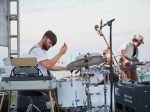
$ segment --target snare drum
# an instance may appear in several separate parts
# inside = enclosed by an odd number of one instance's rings
[[[58,103],[60,106],[61,107],[69,108],[70,107],[78,107],[87,105],[86,98],[85,88],[85,84],[83,84],[83,80],[79,78],[70,78],[72,79],[59,80],[57,84],[57,89]]]

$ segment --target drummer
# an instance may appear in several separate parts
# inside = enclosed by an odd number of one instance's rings
[[[49,30],[47,31],[46,31],[41,40],[30,49],[29,54],[30,54],[36,57],[37,58],[38,66],[38,67],[41,71],[44,76],[46,76],[50,75],[49,69],[50,70],[68,70],[68,68],[64,66],[57,66],[56,64],[61,57],[66,53],[67,49],[67,45],[64,43],[65,44],[61,46],[60,50],[53,58],[49,59],[46,52],[47,51],[57,43],[57,38],[54,32],[53,32]],[[57,91],[56,90],[55,88],[55,95]],[[47,91],[46,93],[48,94]]]
[[[49,59],[46,52],[47,51],[57,43],[57,38],[54,32],[53,32],[49,30],[47,31],[46,31],[41,40],[30,49],[29,54],[33,55],[37,58],[38,66],[38,67],[41,71],[44,76],[47,76],[49,74],[48,71],[49,70],[68,70],[68,68],[64,66],[57,66],[55,65],[62,56],[66,53],[67,49],[67,45],[64,43],[65,44],[61,46],[60,50],[53,58]]]

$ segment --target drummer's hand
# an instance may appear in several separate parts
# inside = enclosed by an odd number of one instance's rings
[[[61,55],[65,54],[67,50],[67,46],[65,42],[64,45],[61,47],[60,51]]]

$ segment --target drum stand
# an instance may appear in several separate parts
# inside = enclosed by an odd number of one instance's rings
[[[91,112],[92,111],[91,106],[92,106],[91,101],[91,97],[89,87],[89,83],[86,84],[86,88],[87,100],[87,112]]]
[[[30,104],[27,109],[26,112],[33,112],[32,108],[33,110],[33,106],[35,108],[37,112],[42,112],[37,108],[38,107],[33,104],[33,100],[32,97],[28,97],[30,98]]]
[[[98,110],[95,112],[102,112],[102,110],[103,108],[103,112],[110,112],[108,111],[110,108],[109,104],[108,106],[107,103],[107,97],[106,99],[107,95],[106,92],[107,94],[107,88],[106,83],[107,85],[106,81],[106,77],[109,82],[109,71],[108,70],[104,70],[104,74],[103,72],[104,78],[104,105],[100,106]]]
[[[90,86],[90,77],[91,73],[90,75],[88,69],[89,67],[88,66],[86,67],[85,68],[87,72],[87,74],[85,76],[86,84],[85,82],[86,86],[86,89],[85,87],[87,98],[87,111],[85,112],[92,112],[92,108],[91,97],[89,86]]]

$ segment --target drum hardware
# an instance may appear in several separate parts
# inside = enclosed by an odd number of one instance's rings
[[[105,68],[105,66],[95,67],[91,67],[91,68],[87,66],[86,66],[83,72],[81,73],[84,75],[82,75],[85,82],[83,83],[86,85],[86,89],[87,101],[87,112],[92,112],[93,111],[92,108],[96,108],[97,106],[96,107],[92,105],[92,102],[91,95],[95,95],[94,94],[98,95],[102,94],[99,92],[95,93],[91,93],[91,90],[90,89],[92,85],[97,86],[101,84],[102,84],[98,76],[102,76],[104,70],[106,71]],[[102,73],[102,74],[98,74],[101,73]]]
[[[86,77],[84,76],[89,75],[89,77],[93,77],[95,75],[93,74],[87,74],[85,73],[81,76]]]
[[[35,111],[41,112],[38,108],[38,107],[33,104],[33,102],[32,97],[27,97],[30,98],[30,104],[27,109],[26,112],[32,112],[33,110],[32,111],[33,107],[37,110]]]
[[[82,70],[80,69],[79,69],[74,73],[76,74]]]
[[[44,103],[49,99],[47,99],[48,97],[46,93],[42,91],[36,91],[32,90],[34,91],[18,91],[17,104],[17,111],[22,112],[22,111],[31,112],[36,112],[34,111],[39,112],[43,112],[43,110],[48,109],[46,104]],[[21,103],[24,102],[24,104]]]
[[[71,75],[72,74],[74,70],[76,70],[75,73],[76,74],[79,72],[81,72],[81,68],[78,69],[74,69],[70,70]]]
[[[87,101],[87,112],[91,112],[92,111],[92,107],[91,98],[89,87],[89,83],[86,84],[86,89]]]
[[[85,72],[86,70],[87,72],[88,73],[84,74],[84,78],[86,81],[85,86],[86,84],[86,89],[85,87],[87,98],[87,112],[92,112],[92,105],[91,98],[90,89],[89,88],[91,84],[90,83],[90,77],[93,76],[93,74],[91,75],[89,72],[89,68],[87,65],[85,68]]]
[[[107,104],[107,95],[106,97],[107,93],[106,95],[107,91],[108,88],[106,86],[106,85],[108,82],[107,83],[106,78],[110,77],[107,75],[109,75],[109,71],[107,70],[105,70],[103,74],[104,76],[104,105],[100,106],[97,112],[101,112],[101,108],[102,110],[104,107],[104,111],[107,112],[107,107],[109,110],[110,106],[108,105]]]

